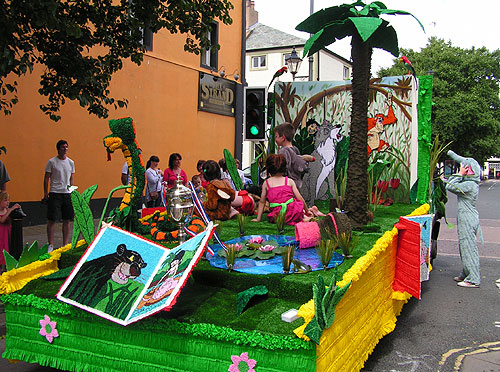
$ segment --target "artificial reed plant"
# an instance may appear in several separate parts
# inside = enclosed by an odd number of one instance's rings
[[[275,216],[275,222],[277,227],[278,235],[282,235],[284,232],[285,217],[285,213],[282,213],[281,210],[279,214]]]
[[[337,239],[338,243],[338,246],[342,251],[345,258],[350,258],[352,257],[352,253],[360,237],[359,235],[353,237],[352,233],[350,232],[340,232]]]
[[[291,265],[295,254],[295,247],[294,245],[291,245],[284,247],[285,249],[281,256],[282,257],[283,273],[285,274],[289,274]]]
[[[337,239],[326,239],[319,241],[316,247],[316,251],[320,260],[320,261],[323,266],[324,270],[327,270],[329,264],[338,245]]]
[[[240,237],[244,236],[245,234],[248,218],[247,216],[241,213],[240,212],[237,216],[237,218],[239,229]]]
[[[235,261],[237,254],[241,251],[242,247],[241,245],[236,243],[237,244],[228,244],[226,247],[226,263],[228,270],[228,271],[232,271]]]

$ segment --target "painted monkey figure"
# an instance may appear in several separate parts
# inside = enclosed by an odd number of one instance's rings
[[[62,294],[65,297],[73,300],[83,305],[94,307],[102,299],[101,290],[106,290],[105,285],[110,280],[116,283],[124,285],[128,283],[129,279],[133,280],[141,275],[141,270],[147,266],[139,253],[127,249],[125,244],[119,244],[115,253],[110,254],[85,262],[81,267],[71,282]]]
[[[380,138],[380,134],[385,131],[384,126],[396,123],[397,119],[394,114],[392,107],[392,93],[388,92],[388,103],[389,107],[387,116],[384,116],[384,114],[376,114],[374,118],[368,118],[368,156],[370,156],[371,152],[377,150],[380,152],[387,150],[390,146],[390,145]]]

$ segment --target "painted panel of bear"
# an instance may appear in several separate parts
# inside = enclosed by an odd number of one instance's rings
[[[127,325],[161,310],[169,310],[171,306],[204,250],[212,231],[212,224],[204,231],[172,250],[115,227],[111,226],[102,229],[80,260],[57,294],[58,299],[120,324]]]

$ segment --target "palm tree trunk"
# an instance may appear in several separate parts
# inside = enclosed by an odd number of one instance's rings
[[[367,149],[367,141],[368,123],[367,118],[369,85],[372,49],[367,42],[363,42],[359,35],[356,32],[352,37],[351,45],[352,49],[353,73],[352,82],[352,105],[350,135],[349,156],[347,174],[347,189],[345,205],[345,209],[348,216],[356,223],[364,225],[368,222],[367,207],[368,200],[367,189],[367,165],[368,160]]]

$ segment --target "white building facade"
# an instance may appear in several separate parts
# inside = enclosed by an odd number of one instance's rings
[[[257,22],[247,28],[245,71],[245,78],[248,87],[265,87],[270,92],[274,91],[274,86],[278,81],[285,82],[292,82],[294,78],[290,71],[286,72],[273,81],[273,75],[280,69],[286,65],[285,60],[292,52],[294,48],[296,52],[303,60],[295,76],[295,81],[338,81],[350,79],[352,70],[352,62],[327,49],[323,49],[312,56],[303,58],[303,51],[306,40],[286,33]],[[252,142],[244,140],[243,147],[243,168],[248,167],[254,156]],[[258,16],[252,19],[257,20]]]

